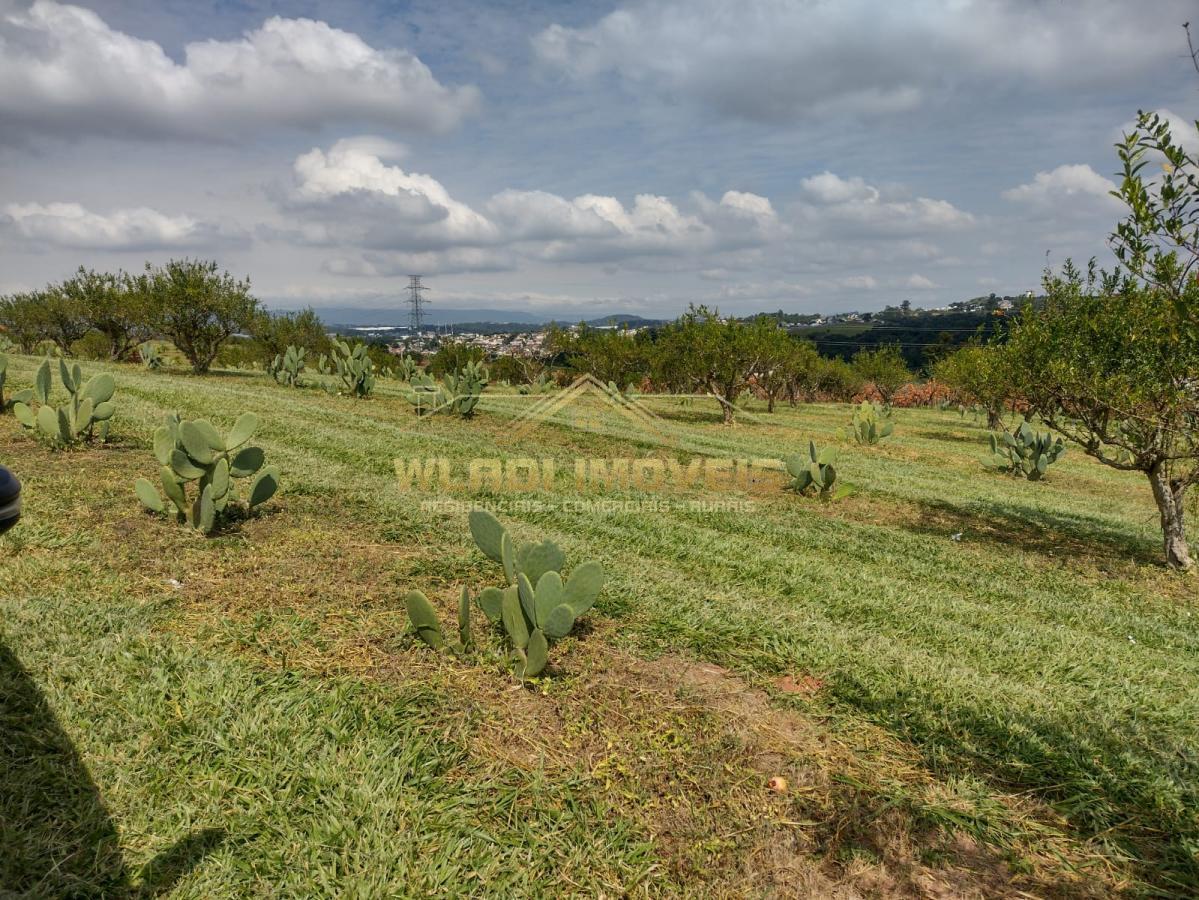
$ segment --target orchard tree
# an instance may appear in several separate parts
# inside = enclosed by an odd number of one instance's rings
[[[305,349],[312,355],[327,354],[331,352],[332,342],[328,335],[328,330],[314,310],[310,307],[301,311],[291,312],[274,312],[263,309],[256,313],[248,330],[257,345],[260,356],[259,361],[265,365],[271,363],[275,357],[284,354],[289,346]]]
[[[153,337],[149,297],[136,280],[130,278],[123,273],[98,273],[81,266],[73,277],[63,282],[58,288],[87,329],[99,332],[107,340],[109,359],[125,361],[137,346]]]
[[[91,331],[91,327],[84,318],[82,308],[77,297],[66,289],[65,285],[50,285],[46,289],[34,293],[35,314],[41,322],[45,337],[53,342],[64,357],[72,355],[73,345]]]
[[[778,398],[784,396],[794,396],[792,387],[814,369],[818,355],[810,342],[796,340],[785,329],[778,327],[757,327],[760,343],[760,359],[758,369],[754,376],[758,387],[766,397],[768,412],[774,413]]]
[[[932,377],[957,391],[965,401],[983,408],[987,415],[987,428],[994,430],[1000,428],[1011,388],[1002,349],[998,346],[970,344],[937,361],[932,368]]]
[[[861,349],[854,355],[851,365],[859,379],[874,386],[885,406],[890,407],[896,390],[911,380],[912,375],[903,357],[898,344],[891,344],[873,350]]]
[[[251,327],[260,309],[258,302],[249,292],[249,280],[238,281],[227,272],[219,272],[216,262],[184,259],[169,261],[165,266],[155,269],[148,266],[142,284],[149,293],[153,323],[157,331],[170,339],[191,364],[195,374],[207,373],[224,343],[233,335]]]
[[[682,317],[662,329],[655,346],[656,380],[677,390],[708,392],[720,402],[724,424],[734,423],[735,402],[749,385],[750,377],[761,368],[769,330],[778,331],[777,325],[772,319],[760,319],[748,324],[732,318],[722,318],[716,310],[692,305]]]
[[[589,373],[602,383],[613,383],[622,391],[631,383],[639,381],[647,372],[646,344],[640,333],[634,333],[625,328],[597,328],[581,323],[575,331],[555,330],[551,335],[550,348],[552,352],[562,354],[573,369]]]
[[[0,327],[8,338],[16,344],[22,354],[34,354],[39,343],[47,338],[44,322],[39,311],[40,296],[38,293],[19,293],[0,299]]]
[[[1085,276],[1068,263],[1061,275],[1046,274],[1046,302],[1041,310],[1029,304],[1015,323],[1004,352],[1014,389],[1051,425],[1099,461],[1114,468],[1144,473],[1159,511],[1167,566],[1183,570],[1192,566],[1185,530],[1185,492],[1199,477],[1199,282],[1195,281],[1199,247],[1199,161],[1177,142],[1159,116],[1141,113],[1135,130],[1117,145],[1124,176],[1116,194],[1130,210],[1110,239],[1121,266],[1115,273],[1096,273],[1093,263]],[[1164,159],[1163,174],[1151,179],[1149,165]]]

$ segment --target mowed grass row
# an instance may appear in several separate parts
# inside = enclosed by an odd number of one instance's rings
[[[899,410],[896,438],[877,448],[843,447],[839,469],[860,491],[847,501],[829,506],[787,495],[767,482],[752,489],[753,511],[576,512],[515,510],[507,517],[524,538],[553,537],[572,559],[600,557],[611,576],[596,613],[613,624],[601,638],[648,655],[681,650],[735,671],[753,685],[769,685],[779,674],[814,675],[824,684],[818,699],[802,703],[839,729],[864,720],[887,728],[917,746],[929,771],[947,783],[976,783],[973,816],[995,797],[1026,792],[1054,804],[1067,823],[1066,834],[1107,855],[1115,869],[1169,893],[1197,884],[1199,665],[1194,581],[1167,574],[1156,565],[1156,527],[1146,485],[1069,453],[1044,484],[1018,483],[980,470],[986,431],[953,413]],[[660,434],[639,434],[618,420],[594,435],[546,424],[521,441],[512,438],[512,414],[535,400],[498,396],[471,422],[440,418],[419,423],[393,384],[384,383],[378,399],[356,403],[314,391],[289,391],[247,373],[196,378],[119,368],[120,446],[104,452],[131,477],[154,472],[148,437],[166,409],[207,416],[226,428],[246,408],[261,416],[260,442],[283,470],[285,494],[310,498],[414,555],[398,564],[396,580],[427,590],[449,605],[454,583],[496,577],[471,549],[463,514],[423,512],[419,501],[440,495],[398,488],[391,463],[394,457],[450,455],[463,473],[472,456],[555,456],[566,467],[575,456],[639,456],[663,442],[719,455],[772,457],[835,441],[849,414],[844,407],[802,406],[768,415],[756,406],[732,429],[715,424],[716,404],[656,409],[666,419]],[[50,618],[121,606],[116,586],[102,587],[104,567],[89,560],[93,545],[49,546],[67,536],[49,522],[65,508],[58,463],[67,453],[31,476],[27,546],[77,563],[52,581],[71,581],[72,592],[30,596],[14,583],[7,591]],[[592,803],[582,820],[607,822],[604,865],[589,863],[579,888],[671,883],[656,867],[643,833],[618,812],[598,810],[590,792],[558,784],[564,803]],[[85,634],[30,640],[20,624],[5,631],[41,684],[58,685],[54,660],[79,653]],[[171,614],[169,604],[154,616],[134,604],[116,630],[197,664],[215,665],[197,651],[151,640],[143,629]],[[120,702],[120,682],[99,698],[46,688],[78,724]],[[205,555],[253,559],[254,547],[234,534],[188,552],[186,565],[200,565]],[[554,854],[521,830],[495,838],[547,862]],[[288,683],[312,705],[315,725],[329,684]],[[424,721],[432,731],[458,719],[433,702]],[[455,835],[463,825],[456,812],[428,814]],[[411,875],[394,854],[385,858],[385,879]],[[121,781],[124,765],[95,768],[98,782]],[[35,361],[16,359],[14,381],[30,378]],[[546,500],[576,496],[566,476]],[[267,512],[263,524],[284,528],[288,512]],[[221,661],[220,665],[255,679],[243,662]],[[115,487],[105,502],[135,506]],[[371,728],[364,740],[384,739],[387,728]],[[602,496],[643,500],[638,492],[626,491]],[[719,499],[719,493],[699,488],[691,496]],[[329,571],[330,591],[345,573]],[[231,867],[237,854],[216,850]],[[269,583],[246,588],[269,595]],[[561,666],[571,670],[570,645]]]

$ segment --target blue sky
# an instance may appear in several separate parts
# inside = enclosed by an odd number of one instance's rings
[[[569,316],[621,312],[668,315],[697,300],[731,311],[872,309],[904,300],[929,307],[992,291],[1012,293],[1036,287],[1044,261],[1103,254],[1120,206],[1106,195],[1117,163],[1111,145],[1139,108],[1165,110],[1183,129],[1195,116],[1199,77],[1189,65],[1181,24],[1193,12],[1185,1],[925,0],[902,4],[851,0],[657,0],[653,2],[181,2],[0,2],[0,292],[32,288],[84,266],[133,268],[181,254],[217,258],[273,305],[393,307],[408,272],[422,271],[440,308],[489,307]]]

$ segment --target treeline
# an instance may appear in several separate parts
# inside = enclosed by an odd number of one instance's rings
[[[80,267],[72,277],[39,290],[0,297],[0,325],[6,337],[24,353],[31,354],[50,341],[61,355],[127,361],[139,359],[143,345],[156,339],[170,340],[198,375],[208,372],[237,334],[249,339],[238,343],[237,361],[267,364],[291,344],[324,353],[331,345],[324,326],[312,310],[283,314],[269,312],[250,292],[249,279],[239,280],[212,261],[181,259],[158,266],[147,265],[142,273],[100,272]]]
[[[771,411],[781,398],[793,402],[806,399],[851,399],[869,385],[889,404],[895,391],[914,377],[896,345],[858,352],[849,361],[821,356],[811,342],[794,337],[771,316],[746,321],[722,316],[705,306],[692,306],[682,317],[659,328],[631,331],[579,327],[576,331],[554,330],[549,341],[556,362],[618,387],[714,395],[720,402],[726,422],[734,418],[736,401],[749,390],[765,398]]]

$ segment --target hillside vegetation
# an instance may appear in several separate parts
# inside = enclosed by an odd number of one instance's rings
[[[224,369],[202,376],[91,362],[85,373],[114,372],[119,406],[106,447],[52,452],[0,417],[0,459],[25,482],[26,517],[0,544],[0,715],[0,884],[48,896],[173,888],[172,897],[451,895],[776,895],[1107,896],[1124,889],[1178,896],[1199,890],[1199,627],[1194,580],[1161,567],[1160,527],[1143,479],[1070,451],[1037,483],[983,471],[987,429],[952,410],[896,409],[894,436],[872,447],[845,441],[848,406],[750,402],[730,428],[715,405],[646,398],[666,426],[641,433],[616,416],[584,431],[550,423],[518,435],[512,420],[538,398],[492,387],[471,417],[416,417],[400,382],[380,380],[369,400],[285,387],[265,375]],[[429,651],[410,634],[402,597],[416,587],[450,620],[460,589],[493,582],[496,568],[471,542],[465,509],[421,509],[446,493],[398,486],[396,457],[513,458],[547,454],[560,462],[560,482],[500,516],[526,540],[553,538],[572,560],[601,560],[608,580],[588,620],[555,647],[548,677],[520,685],[495,653],[466,664]],[[838,472],[857,492],[834,504],[797,496],[768,478],[732,492],[695,487],[688,500],[752,500],[751,507],[574,510],[573,459],[671,454],[774,458],[806,450],[808,440],[840,448]],[[279,495],[207,537],[140,508],[132,483],[155,474],[151,433],[171,411],[211,420],[223,433],[247,410],[261,421],[255,440],[282,474]],[[38,358],[10,356],[9,390],[32,384]],[[629,488],[592,499],[652,499]],[[498,651],[500,638],[477,625],[478,640]],[[452,489],[459,500],[513,499]]]

